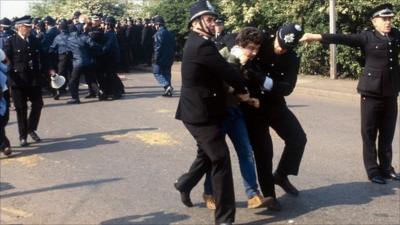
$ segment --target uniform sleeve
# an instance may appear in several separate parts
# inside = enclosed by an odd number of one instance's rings
[[[297,82],[297,78],[299,70],[300,65],[300,61],[296,54],[292,54],[288,55],[288,57],[286,61],[285,66],[281,66],[281,68],[279,71],[280,74],[274,74],[273,77],[273,85],[271,91],[271,93],[279,95],[286,96],[290,95],[293,91]]]
[[[207,41],[199,49],[198,56],[198,60],[212,71],[223,80],[230,86],[234,88],[236,93],[247,93],[247,87],[245,86],[245,82],[240,73],[231,66],[218,52],[217,48],[211,42]]]
[[[155,63],[157,64],[161,63],[159,62],[160,60],[160,53],[162,45],[163,37],[162,39],[162,34],[161,32],[157,32],[154,36],[154,55]]]
[[[11,40],[13,38],[8,38],[5,43],[4,48],[5,49],[3,49],[7,57],[11,62],[12,63],[13,63],[12,60],[12,56],[13,48]]]
[[[61,36],[57,36],[54,40],[50,47],[49,52],[52,53],[56,53],[58,48],[58,44],[60,40],[59,37]]]
[[[367,41],[365,33],[363,32],[364,33],[356,34],[352,34],[348,35],[342,34],[330,34],[328,33],[322,34],[322,43],[327,44],[339,44],[346,45],[352,47],[361,47],[365,45]]]
[[[115,48],[114,42],[115,44],[117,41],[115,36],[113,35],[109,35],[109,37],[105,39],[107,40],[105,44],[104,44],[102,49],[103,53],[108,54],[112,52],[113,48]]]

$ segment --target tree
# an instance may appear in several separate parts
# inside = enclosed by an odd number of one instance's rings
[[[124,0],[81,0],[77,1],[65,0],[45,0],[42,2],[36,2],[30,5],[30,15],[37,17],[43,17],[49,15],[56,18],[71,18],[73,14],[76,10],[80,10],[82,14],[91,15],[95,13],[100,13],[104,15],[111,15],[120,18],[127,15],[128,10],[131,5]]]
[[[328,14],[329,1],[321,0],[252,0],[248,1],[244,0],[222,0],[218,3],[222,13],[227,19],[226,25],[233,30],[237,30],[246,25],[256,25],[265,30],[274,30],[283,23],[291,22],[295,22],[303,24],[306,32],[323,33],[329,31],[329,12]],[[337,12],[338,16],[337,25],[338,33],[354,33],[359,32],[371,25],[369,12],[376,5],[382,4],[382,0],[372,0],[368,1],[360,0],[337,0]],[[311,74],[328,74],[329,66],[328,47],[320,45],[310,45],[307,47],[301,45],[297,52],[302,56],[301,68],[301,72]],[[342,75],[357,77],[361,71],[361,67],[358,62],[362,59],[359,50],[343,46],[338,46],[338,73]],[[400,0],[388,1],[393,4],[397,13],[400,9]],[[394,19],[394,26],[400,26],[400,17],[398,13]]]

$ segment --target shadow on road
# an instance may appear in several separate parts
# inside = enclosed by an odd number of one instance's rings
[[[151,213],[142,215],[136,215],[117,218],[104,221],[99,224],[104,225],[138,225],[152,225],[159,224],[166,225],[176,223],[187,219],[191,217],[181,214],[174,213],[156,212],[155,213]]]
[[[126,129],[114,131],[110,131],[94,133],[84,134],[63,138],[43,139],[41,143],[33,143],[28,147],[31,149],[25,149],[21,151],[20,148],[13,148],[13,154],[11,158],[15,158],[24,157],[32,155],[46,153],[59,152],[69,150],[87,149],[92,148],[95,146],[102,145],[117,143],[120,141],[116,140],[108,140],[104,138],[104,136],[115,135],[122,135],[126,134],[130,132],[139,131],[145,131],[158,130],[158,128],[135,128],[131,129]],[[0,160],[6,160],[9,158],[0,158]]]
[[[283,196],[279,199],[283,206],[283,212],[273,213],[268,210],[256,213],[260,215],[269,215],[269,218],[242,224],[251,225],[257,225],[280,222],[287,223],[288,220],[296,218],[300,216],[322,208],[326,208],[341,205],[360,205],[367,204],[375,198],[387,195],[395,195],[395,188],[399,188],[400,182],[391,181],[384,185],[379,185],[368,182],[357,182],[333,184],[328,186],[301,191],[299,196],[296,198],[286,195]]]
[[[0,195],[2,199],[7,198],[13,197],[30,194],[39,193],[49,191],[53,191],[57,190],[66,189],[76,188],[84,186],[93,186],[93,187],[104,183],[115,182],[123,179],[121,178],[113,178],[109,179],[103,179],[88,181],[72,183],[66,184],[58,185],[42,188],[24,191],[21,191]]]
[[[0,182],[0,191],[4,191],[12,189],[16,188],[14,186],[7,182]]]

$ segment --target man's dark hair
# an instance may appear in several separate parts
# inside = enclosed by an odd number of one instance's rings
[[[262,35],[261,31],[254,27],[244,27],[239,33],[236,38],[236,44],[242,47],[246,47],[248,44],[253,43],[259,45],[263,44],[262,43]]]

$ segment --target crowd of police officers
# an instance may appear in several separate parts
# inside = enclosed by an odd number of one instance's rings
[[[85,79],[89,87],[89,93],[86,98],[98,97],[100,101],[108,98],[119,99],[124,92],[122,84],[116,76],[117,72],[128,72],[133,67],[140,64],[151,67],[154,41],[153,36],[156,32],[151,19],[136,19],[128,18],[118,21],[114,17],[97,14],[88,17],[76,11],[71,19],[55,19],[49,16],[42,18],[33,18],[27,17],[17,18],[13,21],[7,18],[0,19],[0,49],[4,48],[7,39],[16,33],[15,25],[16,21],[29,20],[28,24],[32,24],[31,35],[37,38],[40,43],[40,63],[41,85],[52,93],[56,101],[72,82],[72,100],[67,103],[80,103],[75,88],[81,74],[85,75]],[[49,74],[55,72],[68,79],[67,85],[58,90],[52,90],[49,83],[50,78]]]
[[[154,41],[153,37],[156,32],[155,26],[150,19],[135,19],[129,18],[118,21],[113,17],[96,14],[89,17],[76,11],[71,19],[56,19],[49,16],[42,18],[33,18],[29,16],[25,16],[11,20],[7,18],[0,19],[0,47],[6,55],[6,59],[3,63],[8,65],[8,84],[10,88],[11,98],[17,113],[19,132],[20,146],[28,146],[28,135],[36,142],[42,141],[36,131],[40,118],[41,110],[43,106],[42,93],[47,93],[53,96],[55,100],[59,100],[61,94],[66,94],[68,90],[72,98],[66,103],[75,105],[80,103],[79,89],[80,79],[83,74],[88,87],[88,94],[84,98],[97,98],[101,101],[120,99],[124,93],[124,86],[117,72],[127,72],[135,66],[142,64],[146,66],[151,66],[152,62]],[[55,75],[60,75],[67,80],[60,88],[54,89],[51,85],[51,78]],[[28,116],[27,102],[31,102],[31,110]]]

